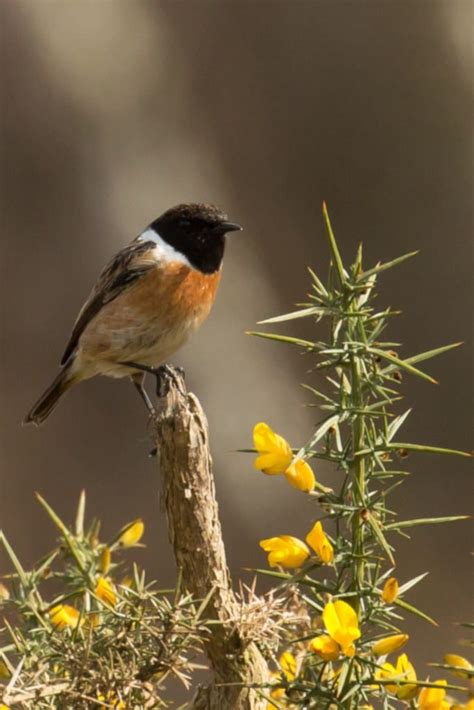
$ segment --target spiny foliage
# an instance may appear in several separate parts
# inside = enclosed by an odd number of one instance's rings
[[[194,666],[191,657],[207,630],[200,617],[205,606],[178,592],[159,591],[154,584],[145,582],[145,574],[135,565],[128,571],[119,557],[125,548],[137,545],[143,531],[143,523],[136,521],[126,526],[108,543],[99,542],[99,523],[95,520],[88,529],[84,529],[85,495],[81,494],[74,530],[69,529],[41,497],[40,501],[61,534],[58,546],[31,570],[24,569],[2,532],[0,538],[16,571],[4,579],[2,609],[6,626],[0,631],[1,649],[2,700],[9,706],[32,709],[49,708],[159,708],[168,705],[162,698],[165,680],[173,675],[187,685]]]

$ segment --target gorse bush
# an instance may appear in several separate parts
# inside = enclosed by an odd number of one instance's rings
[[[364,270],[361,246],[351,267],[344,267],[325,205],[324,213],[332,256],[327,285],[311,270],[312,287],[308,302],[292,313],[270,319],[262,323],[279,323],[304,318],[316,320],[318,336],[324,331],[319,322],[328,321],[329,340],[304,340],[291,336],[261,332],[252,334],[294,346],[308,355],[315,370],[326,373],[327,390],[323,392],[310,385],[304,386],[317,400],[323,415],[310,439],[300,450],[293,450],[287,441],[262,422],[254,427],[255,467],[268,475],[283,474],[291,485],[314,496],[319,521],[313,523],[304,541],[276,530],[274,536],[259,543],[268,554],[269,567],[281,570],[269,573],[286,584],[297,585],[312,621],[306,637],[291,639],[271,693],[272,707],[362,708],[373,702],[386,709],[409,706],[432,710],[449,707],[448,692],[459,689],[443,680],[432,682],[419,679],[405,652],[393,663],[387,661],[409,641],[402,615],[412,613],[434,624],[428,614],[409,603],[409,590],[424,579],[424,574],[401,583],[394,575],[396,535],[407,536],[416,526],[452,522],[467,516],[449,516],[426,519],[400,520],[388,504],[388,496],[410,475],[403,464],[409,452],[467,456],[464,452],[402,440],[399,433],[411,410],[395,415],[403,372],[432,383],[436,381],[417,365],[458,346],[459,342],[405,358],[398,354],[399,343],[385,340],[384,331],[397,312],[391,309],[377,310],[375,305],[377,277],[415,255],[416,251]],[[312,458],[334,464],[334,491],[318,484],[309,462]],[[473,673],[466,659],[455,658],[466,669],[464,678]],[[335,533],[330,537],[326,524]]]
[[[144,523],[135,520],[108,542],[100,541],[97,521],[86,529],[84,520],[85,496],[81,495],[75,524],[69,529],[43,499],[39,500],[60,532],[60,544],[31,570],[25,570],[4,535],[0,537],[14,567],[0,590],[5,625],[1,632],[0,668],[5,706],[32,708],[156,708],[168,706],[163,691],[166,679],[177,676],[187,686],[196,667],[195,658],[222,623],[232,624],[228,668],[234,668],[232,653],[243,658],[247,644],[256,644],[268,667],[267,682],[253,685],[257,700],[247,700],[237,708],[316,708],[335,710],[418,708],[422,710],[473,709],[472,665],[462,655],[448,654],[429,677],[414,668],[406,652],[410,614],[435,624],[428,611],[416,608],[410,601],[410,590],[424,579],[425,573],[408,580],[396,578],[395,544],[398,536],[408,537],[418,526],[459,521],[467,516],[450,515],[434,518],[400,520],[389,504],[389,496],[409,476],[405,463],[408,453],[466,456],[462,451],[405,441],[400,431],[411,410],[399,413],[401,380],[405,373],[432,383],[433,379],[419,365],[458,346],[459,342],[403,358],[398,343],[385,340],[385,330],[397,312],[389,308],[377,310],[375,289],[379,276],[415,254],[411,254],[365,269],[360,246],[353,264],[345,268],[324,207],[331,257],[327,283],[310,270],[312,283],[309,298],[297,311],[263,322],[276,324],[303,318],[315,320],[317,337],[328,332],[327,340],[310,340],[274,333],[253,333],[304,351],[315,371],[326,374],[325,391],[305,385],[322,414],[312,435],[298,450],[263,421],[254,427],[255,468],[270,476],[283,475],[298,492],[314,499],[315,511],[303,540],[276,526],[260,544],[269,566],[256,572],[274,578],[275,588],[268,597],[257,597],[252,587],[241,604],[238,619],[207,619],[206,609],[217,588],[213,587],[205,599],[195,599],[178,583],[176,591],[159,590],[145,581],[145,574],[134,565],[130,571],[121,560],[123,549],[140,544]],[[318,459],[333,465],[331,488],[322,485],[316,478]],[[218,685],[237,685],[235,678],[218,678]],[[443,677],[448,671],[452,676],[450,683]]]
[[[171,674],[187,685],[194,666],[190,659],[206,632],[205,625],[199,618],[204,607],[195,604],[186,593],[159,591],[155,585],[146,582],[144,573],[134,565],[130,570],[120,559],[125,549],[138,545],[144,530],[142,520],[133,521],[107,543],[99,542],[99,523],[95,520],[88,529],[84,529],[85,494],[81,494],[74,528],[70,531],[41,496],[40,501],[61,533],[60,543],[33,570],[25,571],[3,535],[2,539],[16,572],[8,577],[9,594],[4,586],[3,612],[7,615],[2,636],[4,644],[0,651],[2,676],[7,684],[5,696],[9,706],[33,708],[92,708],[165,707],[161,691],[164,682]]]

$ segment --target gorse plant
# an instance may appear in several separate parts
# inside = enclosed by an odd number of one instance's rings
[[[135,565],[128,570],[119,558],[124,549],[137,546],[145,529],[140,519],[127,525],[108,543],[99,542],[99,523],[95,520],[88,529],[84,528],[85,495],[81,494],[74,529],[69,529],[43,499],[38,498],[61,534],[59,544],[32,570],[25,570],[2,533],[1,540],[16,571],[6,579],[8,587],[2,585],[5,626],[1,633],[0,676],[5,684],[3,692],[4,707],[39,708],[103,708],[164,707],[168,704],[162,699],[163,684],[170,675],[180,679],[187,687],[194,665],[190,658],[207,629],[200,617],[204,607],[195,604],[187,594],[157,590],[154,584],[145,582],[145,574]]]
[[[403,647],[409,638],[402,625],[402,612],[411,612],[434,624],[426,613],[414,607],[407,599],[409,590],[423,579],[424,574],[400,584],[394,575],[394,539],[421,525],[454,522],[467,516],[449,516],[427,519],[400,520],[387,504],[388,495],[403,482],[408,473],[402,463],[410,451],[466,456],[465,452],[405,441],[398,434],[410,411],[396,415],[393,410],[401,398],[398,390],[404,372],[432,383],[436,381],[418,367],[419,363],[458,347],[459,342],[402,359],[398,353],[399,343],[384,340],[384,331],[396,312],[389,308],[379,311],[375,308],[375,287],[380,274],[414,256],[414,252],[364,270],[361,246],[351,267],[344,267],[325,205],[324,212],[332,257],[327,285],[311,270],[312,288],[308,302],[292,313],[263,321],[267,324],[308,318],[316,320],[318,336],[323,330],[319,321],[329,321],[329,340],[307,340],[279,334],[261,332],[252,334],[293,346],[306,352],[317,370],[327,373],[328,391],[304,385],[317,399],[323,415],[310,439],[300,450],[292,450],[287,442],[263,422],[254,427],[254,445],[259,454],[254,465],[266,474],[284,474],[291,485],[314,496],[320,518],[308,533],[305,542],[290,535],[281,535],[260,541],[268,556],[269,565],[281,571],[259,571],[298,587],[313,621],[306,637],[289,639],[285,663],[288,669],[288,652],[294,654],[292,673],[283,668],[270,693],[273,707],[360,708],[374,701],[387,709],[408,705],[431,709],[449,707],[446,697],[454,686],[417,680],[416,673],[405,654],[399,656],[394,666],[386,658]],[[338,490],[325,489],[316,483],[309,459],[320,459],[334,464],[340,483]],[[326,520],[334,534],[325,531]]]

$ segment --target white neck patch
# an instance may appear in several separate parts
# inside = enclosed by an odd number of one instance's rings
[[[194,268],[186,256],[166,242],[154,229],[148,228],[138,236],[138,241],[148,242],[152,242],[156,245],[154,250],[157,261],[168,262],[178,262],[184,264],[190,268]]]

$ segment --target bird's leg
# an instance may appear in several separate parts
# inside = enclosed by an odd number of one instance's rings
[[[130,378],[135,388],[139,394],[147,409],[151,418],[154,419],[156,418],[156,412],[155,408],[152,403],[144,386],[144,382],[146,374],[145,372],[140,372],[136,373],[133,373]]]
[[[159,398],[163,398],[168,393],[171,381],[179,390],[182,394],[186,393],[183,385],[184,373],[183,368],[166,365],[155,368],[130,361],[119,362],[122,365],[136,371],[131,374],[131,380],[145,404],[152,420],[156,420],[157,413],[143,385],[146,374],[150,374],[156,377],[156,393]],[[158,450],[155,446],[148,454],[152,459],[158,455]]]

